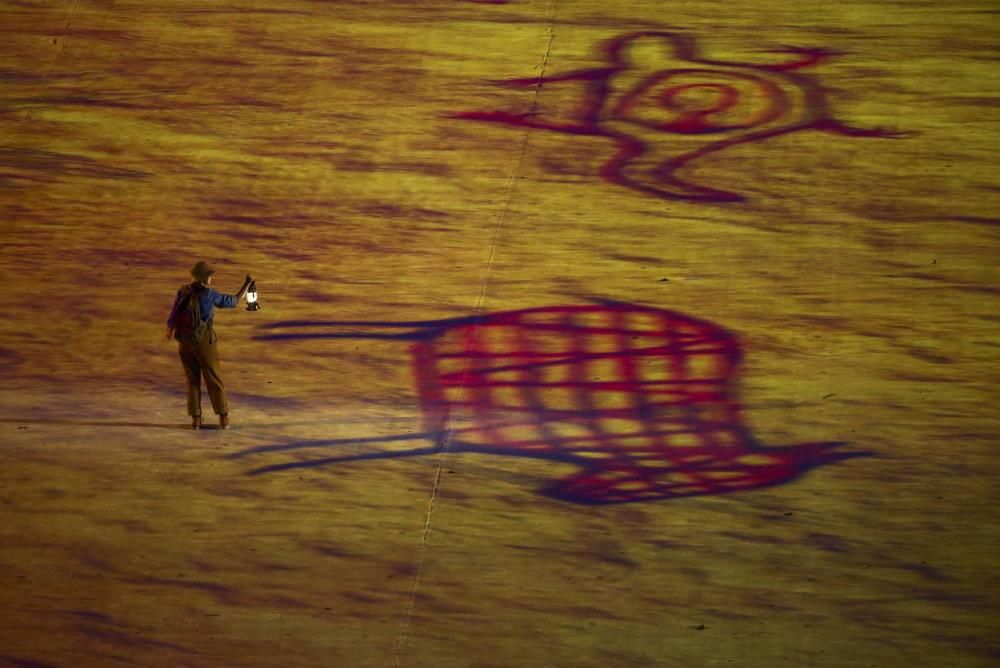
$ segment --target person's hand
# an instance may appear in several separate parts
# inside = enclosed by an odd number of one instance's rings
[[[249,285],[254,280],[251,276],[250,274],[246,274],[245,279],[245,285]]]
[[[174,335],[173,329],[169,328],[167,328],[166,335],[166,339],[169,341],[173,339],[173,333]]]

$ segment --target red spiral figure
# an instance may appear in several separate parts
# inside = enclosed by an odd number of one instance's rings
[[[787,48],[781,51],[795,57],[784,63],[761,65],[701,58],[692,37],[671,31],[642,31],[622,34],[603,45],[604,66],[560,74],[493,82],[505,87],[536,87],[543,100],[545,91],[554,84],[576,83],[582,85],[578,107],[559,116],[532,108],[529,112],[471,111],[449,114],[453,118],[491,122],[582,136],[604,137],[615,141],[616,151],[598,170],[604,180],[659,198],[708,202],[732,202],[746,199],[740,194],[686,180],[679,173],[694,160],[731,147],[804,130],[821,130],[855,137],[902,137],[907,133],[850,127],[833,118],[822,86],[800,71],[836,54],[824,49]],[[660,61],[652,68],[640,67],[634,53],[646,44],[658,47]]]

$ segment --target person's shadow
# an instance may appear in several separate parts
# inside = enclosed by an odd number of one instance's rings
[[[150,428],[180,430],[190,430],[190,426],[178,423],[161,423],[114,421],[57,419],[19,418],[0,418],[0,423],[21,425],[26,427],[28,425],[49,425],[82,426],[125,428]],[[219,429],[214,425],[202,425],[202,429]]]

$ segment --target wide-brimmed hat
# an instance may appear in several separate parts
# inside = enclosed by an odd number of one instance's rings
[[[206,262],[200,261],[194,265],[190,272],[192,277],[200,281],[204,281],[210,276],[215,273],[215,269]]]

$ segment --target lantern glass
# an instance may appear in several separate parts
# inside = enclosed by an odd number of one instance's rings
[[[252,282],[248,288],[246,296],[247,305],[246,308],[249,311],[256,311],[261,309],[260,305],[258,302],[258,297],[255,282]]]

